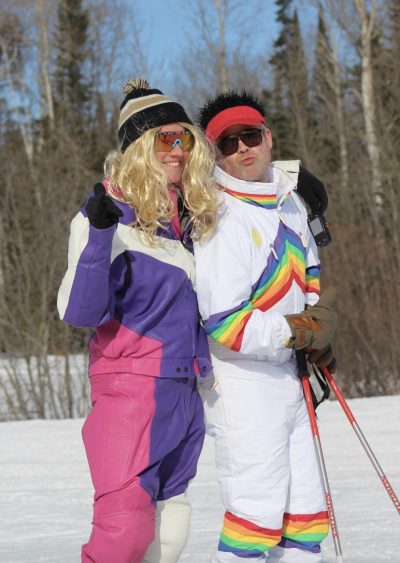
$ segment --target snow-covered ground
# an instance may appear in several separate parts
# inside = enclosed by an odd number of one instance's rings
[[[82,420],[9,422],[0,423],[0,562],[5,563],[33,563],[41,561],[56,563],[80,563],[80,545],[87,539],[90,529],[92,493],[90,479],[80,435]],[[382,561],[400,562],[400,518],[338,403],[332,400],[318,408],[322,441],[345,563],[374,563]],[[207,438],[202,455],[198,473],[190,488],[193,510],[190,539],[181,558],[181,562],[206,563],[216,544],[222,517],[222,513],[213,464],[213,441]],[[400,497],[400,396],[350,400],[350,406],[396,493]],[[324,562],[334,563],[336,559],[331,537],[324,542]]]

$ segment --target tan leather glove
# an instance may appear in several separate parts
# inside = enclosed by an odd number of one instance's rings
[[[331,342],[335,333],[337,325],[337,313],[332,310],[331,306],[334,300],[336,291],[333,287],[329,287],[321,296],[317,303],[301,313],[285,316],[292,332],[292,336],[285,344],[287,348],[301,349],[309,347],[314,350],[324,350]]]
[[[318,350],[307,348],[304,350],[307,355],[307,359],[308,363],[313,364],[320,368],[327,368],[333,375],[336,371],[337,367],[337,363],[331,345],[328,345],[324,350]]]

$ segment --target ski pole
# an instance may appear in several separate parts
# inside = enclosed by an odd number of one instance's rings
[[[400,502],[378,461],[367,441],[356,420],[346,401],[330,371],[326,368],[321,368],[330,386],[333,390],[337,398],[361,443],[376,471],[383,485],[399,514],[400,514]]]
[[[297,350],[296,353],[297,364],[299,369],[299,374],[302,384],[313,437],[316,454],[322,478],[330,525],[337,561],[343,563],[343,557],[332,499],[330,491],[329,482],[322,449],[319,432],[313,404],[306,359],[303,350]]]

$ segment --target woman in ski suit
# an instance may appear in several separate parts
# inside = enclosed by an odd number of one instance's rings
[[[200,240],[212,231],[216,218],[216,198],[212,179],[213,161],[205,142],[181,106],[141,79],[132,79],[125,85],[118,130],[120,146],[106,161],[106,180],[96,185],[86,204],[72,221],[68,257],[68,268],[59,291],[58,306],[61,318],[72,326],[96,328],[89,344],[89,371],[92,407],[83,427],[83,438],[95,491],[92,535],[82,549],[82,562],[114,563],[169,562],[176,562],[186,541],[189,528],[190,508],[185,495],[189,481],[194,477],[204,437],[203,407],[196,388],[196,376],[206,376],[211,367],[206,337],[200,324],[195,290],[191,233]],[[161,538],[154,540],[156,527]],[[156,506],[160,521],[156,524]]]

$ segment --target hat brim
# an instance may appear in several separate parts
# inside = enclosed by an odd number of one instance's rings
[[[265,124],[265,119],[257,110],[249,106],[236,106],[225,110],[224,110],[215,116],[209,123],[206,129],[206,135],[209,140],[214,143],[219,139],[228,128],[234,125],[255,126]]]

